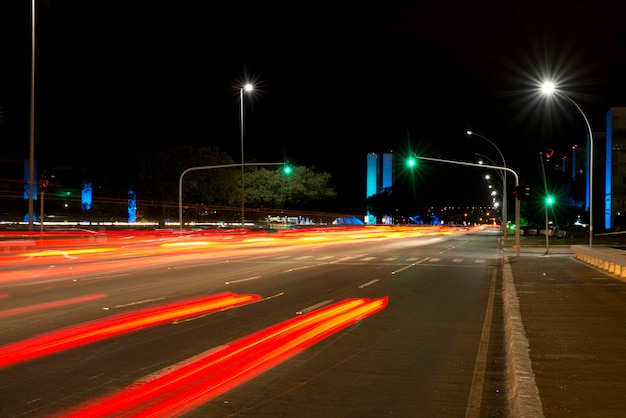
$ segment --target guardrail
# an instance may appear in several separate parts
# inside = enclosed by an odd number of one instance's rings
[[[609,247],[591,247],[579,245],[575,245],[571,247],[574,252],[575,258],[586,263],[615,275],[621,278],[626,278],[626,251],[621,250]]]

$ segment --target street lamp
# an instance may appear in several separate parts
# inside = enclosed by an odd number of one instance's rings
[[[500,179],[498,183],[496,179],[496,183],[497,182],[499,186],[503,196],[506,195],[506,191],[504,187],[505,181],[505,174],[504,172],[500,172],[498,171],[497,173]],[[483,159],[488,161],[491,165],[497,166],[497,163],[490,158],[478,153],[475,153],[475,155],[482,159],[478,160],[478,164],[479,164],[483,165],[484,163]],[[485,175],[485,179],[489,180],[491,179],[490,175]],[[503,204],[504,206],[504,201]]]
[[[248,83],[240,88],[240,109],[241,141],[241,207],[241,223],[242,229],[244,226],[245,195],[244,184],[244,92],[251,92],[254,88],[252,84]]]
[[[512,173],[515,179],[515,186],[517,190],[519,187],[519,176],[514,170],[504,167],[473,163],[457,161],[435,158],[419,156],[415,157],[419,159],[430,161],[475,167],[482,167]],[[518,257],[520,253],[520,200],[518,197],[515,201],[515,244],[517,255]]]
[[[589,246],[592,247],[593,243],[593,180],[594,144],[591,126],[586,115],[575,101],[566,94],[558,90],[553,82],[545,82],[541,84],[541,89],[542,93],[548,96],[555,94],[560,95],[566,98],[575,106],[582,116],[584,120],[588,130],[589,139],[588,166],[589,190]]]
[[[503,232],[505,243],[507,238],[508,220],[508,204],[507,199],[508,197],[506,177],[506,170],[500,173],[503,180],[502,221]],[[491,144],[495,148],[499,154],[502,160],[503,167],[506,169],[507,167],[506,162],[502,153],[498,147],[491,140],[484,136],[470,130],[466,130],[466,134],[471,136],[472,135],[477,136],[485,140]]]

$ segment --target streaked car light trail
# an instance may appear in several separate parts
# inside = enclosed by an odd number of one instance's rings
[[[38,311],[45,309],[50,309],[75,304],[87,302],[105,298],[106,294],[96,294],[87,296],[66,299],[31,305],[12,309],[0,310],[0,318],[21,314],[29,312]]]
[[[385,308],[388,300],[386,297],[377,299],[349,299],[297,317],[250,335],[234,342],[197,360],[148,381],[136,383],[122,390],[101,398],[95,399],[77,407],[53,416],[92,417],[114,416],[119,417],[155,417],[178,416],[192,410],[244,382],[253,378],[329,336]]]
[[[227,309],[260,300],[261,296],[248,294],[238,295],[229,292],[197,299],[179,301],[151,308],[143,309],[101,320],[94,321],[45,334],[0,347],[0,368],[13,364],[54,353],[129,332],[200,314]]]

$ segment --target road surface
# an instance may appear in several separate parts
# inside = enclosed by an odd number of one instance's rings
[[[205,251],[202,256],[161,260],[142,252],[124,257],[124,266],[105,270],[102,265],[115,259],[98,258],[100,269],[88,269],[92,262],[65,267],[64,274],[45,274],[43,269],[25,279],[0,281],[0,321],[0,416],[96,415],[94,411],[130,416],[143,412],[203,417],[320,416],[347,417],[413,416],[436,417],[506,416],[506,403],[499,272],[498,231],[494,229],[448,235],[387,237],[289,245],[255,244],[235,250]],[[50,259],[38,267],[54,270],[61,261]],[[10,272],[20,278],[20,266],[11,266]]]

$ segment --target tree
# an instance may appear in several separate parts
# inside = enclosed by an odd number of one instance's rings
[[[381,192],[368,197],[366,204],[368,212],[375,216],[376,218],[381,219],[385,216],[391,215],[396,213],[397,205],[396,199],[392,191],[392,187],[387,187]]]
[[[288,175],[284,173],[282,169],[275,168],[271,169],[265,168],[250,167],[246,170],[245,181],[245,197],[246,205],[251,207],[282,208],[289,206],[293,208],[306,208],[307,204],[336,196],[336,192],[330,184],[331,177],[329,173],[323,172],[316,172],[314,167],[309,168],[302,166],[292,167],[292,172]]]
[[[146,215],[158,218],[161,223],[167,218],[173,216],[167,209],[177,207],[180,174],[187,169],[193,167],[229,164],[233,163],[232,158],[218,149],[209,147],[199,148],[188,146],[160,148],[154,150],[142,151],[141,155],[136,156],[137,166],[134,184],[130,186],[135,189],[139,200],[147,201],[154,201],[153,207],[158,208],[157,213],[151,213]],[[201,170],[189,172],[185,175],[182,192],[183,202],[191,204],[205,204],[218,205],[225,204],[233,199],[236,191],[241,189],[236,186],[236,169],[216,169],[214,170]]]

